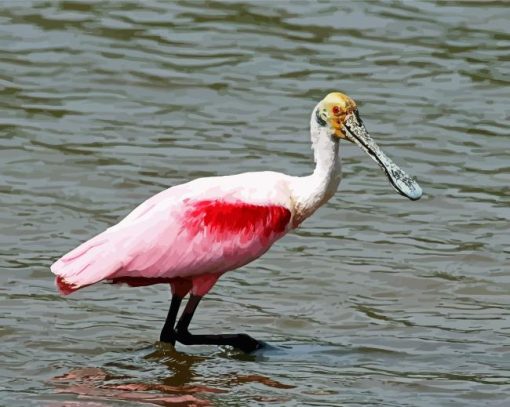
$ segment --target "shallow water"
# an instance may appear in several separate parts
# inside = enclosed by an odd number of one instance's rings
[[[0,6],[0,108],[1,164],[0,304],[2,308],[0,383],[1,406],[261,405],[501,406],[510,404],[510,275],[508,122],[510,10],[505,3],[336,2],[173,3],[162,1],[126,2],[22,1],[4,1]],[[119,220],[137,204],[162,189],[197,177],[269,169],[300,175],[313,170],[308,131],[309,114],[316,102],[331,90],[342,90],[357,100],[366,125],[387,154],[418,179],[426,194],[418,203],[396,195],[377,166],[354,145],[342,145],[344,176],[339,193],[298,230],[281,240],[263,258],[223,278],[200,307],[192,325],[196,332],[247,332],[272,346],[249,356],[224,348],[178,346],[176,351],[156,342],[169,304],[168,287],[124,288],[98,285],[64,298],[56,294],[49,265],[62,254]]]

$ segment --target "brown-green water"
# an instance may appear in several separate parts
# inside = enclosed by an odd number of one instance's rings
[[[0,302],[1,306],[0,405],[7,406],[268,405],[505,406],[510,404],[510,223],[509,96],[510,7],[505,3],[332,2],[119,2],[17,0],[0,3]],[[331,90],[343,91],[357,100],[366,125],[386,152],[419,180],[427,195],[413,203],[395,193],[378,167],[355,146],[342,144],[344,176],[339,193],[296,232],[282,239],[264,258],[224,277],[200,306],[193,324],[194,332],[246,332],[275,346],[252,356],[213,347],[177,347],[177,352],[156,342],[170,301],[166,286],[127,289],[98,284],[64,299],[56,294],[49,265],[62,254],[120,219],[138,203],[164,188],[198,177],[266,169],[301,175],[313,170],[308,131],[309,114],[316,102]]]

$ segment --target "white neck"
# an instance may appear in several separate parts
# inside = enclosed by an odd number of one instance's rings
[[[339,141],[332,137],[328,126],[319,126],[316,119],[316,107],[313,112],[311,118],[310,125],[312,144],[316,166],[312,175],[301,177],[292,177],[291,186],[295,203],[295,208],[294,223],[296,226],[312,214],[322,205],[330,199],[336,191],[341,180],[341,169],[339,153]]]

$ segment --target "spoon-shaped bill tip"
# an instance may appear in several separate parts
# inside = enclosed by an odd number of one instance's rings
[[[420,199],[423,193],[421,188],[418,183],[407,174],[387,156],[383,152],[371,137],[367,131],[357,111],[346,118],[344,125],[346,138],[358,145],[363,150],[375,161],[379,164],[386,174],[392,186],[402,195],[414,201]]]
[[[388,177],[393,187],[401,194],[414,201],[420,199],[423,193],[421,188],[418,183],[414,180],[396,165],[395,163],[391,162],[391,164],[393,167],[391,171],[388,175]]]

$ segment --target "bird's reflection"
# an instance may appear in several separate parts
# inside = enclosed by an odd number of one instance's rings
[[[177,351],[173,346],[160,342],[156,343],[151,352],[144,356],[144,359],[151,360],[156,360],[167,366],[169,372],[168,376],[160,380],[164,386],[182,387],[186,387],[190,386],[190,383],[196,383],[199,376],[196,372],[197,367],[202,363],[207,361],[211,356],[208,356],[189,354]],[[215,393],[223,390],[215,389]]]
[[[238,356],[235,351],[224,350],[211,356],[189,354],[175,350],[172,346],[157,342],[155,345],[144,349],[142,359],[149,361],[156,361],[168,368],[168,375],[164,377],[159,377],[157,382],[146,382],[129,375],[113,373],[116,369],[89,367],[74,369],[60,376],[55,377],[51,380],[59,393],[66,393],[94,399],[95,401],[103,399],[112,400],[138,401],[155,405],[170,406],[211,406],[211,394],[229,393],[235,387],[249,383],[258,383],[269,387],[281,389],[289,389],[295,387],[287,384],[281,383],[266,376],[256,374],[248,375],[241,375],[233,373],[227,373],[210,377],[205,377],[199,373],[200,366],[212,358],[238,358],[245,359],[246,355]],[[132,360],[128,366],[124,361],[117,363],[112,363],[111,366],[122,366],[124,371],[135,371],[139,368],[134,366]],[[99,401],[98,406],[102,405]]]

